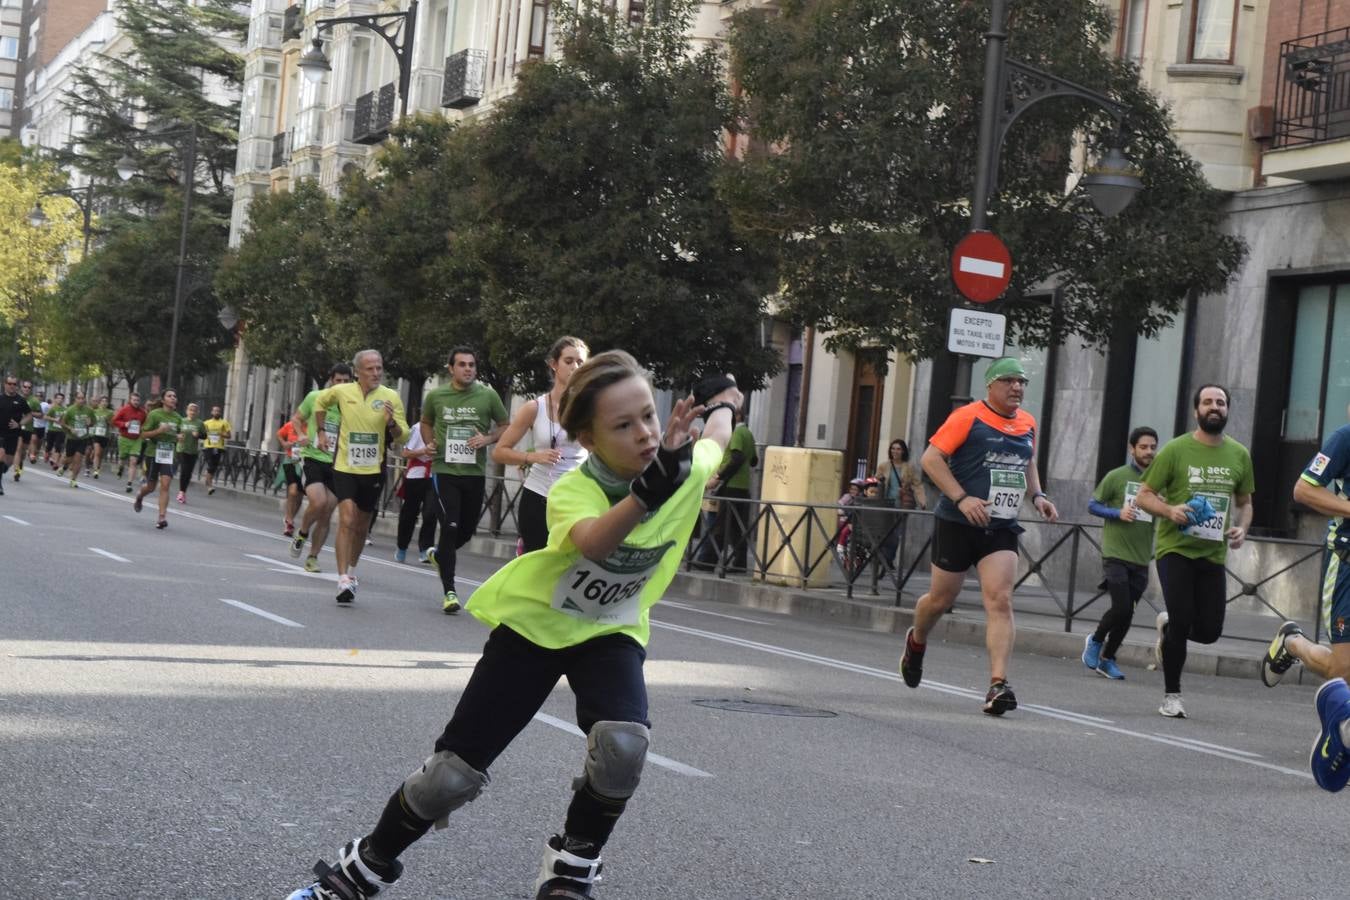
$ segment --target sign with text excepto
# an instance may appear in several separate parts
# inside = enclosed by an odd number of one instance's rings
[[[1005,315],[973,309],[952,308],[950,318],[948,340],[948,351],[955,353],[991,358],[1004,356],[1006,321]]]
[[[1012,271],[1012,262],[1009,250],[1000,238],[988,231],[975,231],[969,233],[959,241],[953,252],[951,260],[951,271],[953,282],[960,293],[972,302],[985,303],[996,299],[1004,293],[1010,282]]]

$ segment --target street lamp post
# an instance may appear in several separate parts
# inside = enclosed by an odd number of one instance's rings
[[[339,24],[354,24],[374,31],[380,35],[394,52],[399,69],[400,120],[406,117],[412,65],[412,53],[419,0],[411,0],[406,11],[319,19],[315,23],[316,31],[311,48],[302,55],[296,65],[311,84],[318,84],[331,67],[322,47],[322,32]]]
[[[1005,138],[1014,121],[1029,108],[1040,101],[1056,97],[1074,97],[1094,104],[1110,113],[1116,120],[1116,145],[1123,141],[1125,121],[1129,111],[1127,106],[1092,89],[1005,57],[1007,0],[991,0],[991,24],[987,33],[983,91],[977,153],[974,193],[971,199],[970,232],[987,230],[987,210],[989,201],[996,188],[997,164]],[[1080,180],[1101,215],[1113,216],[1123,210],[1143,186],[1137,174],[1119,146],[1112,146],[1098,165],[1086,172]],[[952,400],[954,406],[970,400],[971,360],[960,354],[957,361]]]
[[[87,258],[92,230],[93,198],[94,188],[92,180],[82,189],[53,189],[40,191],[38,196],[64,196],[74,201],[81,211],[83,220],[82,230],[83,242],[82,259]],[[29,223],[35,227],[41,227],[48,223],[48,218],[43,210],[39,199],[28,216]]]
[[[192,200],[195,187],[197,143],[197,126],[194,122],[185,129],[151,133],[144,136],[159,139],[179,137],[187,137],[183,149],[183,188],[184,192],[176,270],[169,352],[165,382],[165,386],[174,387],[177,342],[185,295],[184,289],[188,238]],[[138,168],[134,160],[125,156],[116,163],[118,175],[125,181],[137,174]]]

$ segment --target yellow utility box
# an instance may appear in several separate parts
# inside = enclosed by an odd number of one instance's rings
[[[835,535],[837,515],[831,510],[817,510],[817,521],[797,524],[809,511],[802,506],[776,505],[781,503],[794,504],[833,505],[838,501],[842,479],[843,453],[832,450],[770,446],[765,449],[760,502],[773,505],[779,523],[767,515],[760,523],[757,550],[761,560],[772,560],[762,579],[768,583],[801,587],[820,587],[828,584],[833,564],[832,556],[826,552]],[[783,547],[785,534],[790,536],[792,553]],[[813,563],[810,573],[804,573],[804,567]]]

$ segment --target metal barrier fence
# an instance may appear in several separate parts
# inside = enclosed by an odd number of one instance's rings
[[[705,513],[700,533],[691,541],[685,569],[711,572],[720,578],[742,575],[752,579],[807,590],[838,590],[851,599],[870,587],[870,597],[887,598],[898,608],[907,589],[916,597],[928,587],[912,585],[916,572],[926,573],[934,514],[921,510],[904,510],[864,501],[847,507],[718,498],[716,513]],[[1239,627],[1225,630],[1225,636],[1266,642],[1277,618],[1313,622],[1314,640],[1322,631],[1320,592],[1326,547],[1319,542],[1249,536],[1244,554],[1230,552],[1227,565],[1229,620]],[[1101,523],[1066,521],[1051,524],[1034,519],[1021,522],[1027,530],[1019,542],[1019,566],[1013,592],[1039,600],[1040,611],[1060,617],[1065,631],[1108,594],[1101,585]],[[1144,600],[1156,613],[1163,605],[1153,589]],[[1110,602],[1091,610],[1094,622]]]
[[[763,501],[718,497],[715,512],[703,512],[683,559],[685,570],[708,572],[720,578],[741,578],[798,589],[840,591],[848,598],[886,598],[898,608],[907,590],[915,598],[928,586],[914,583],[916,572],[926,576],[934,514],[923,510],[901,510],[865,499],[848,506]],[[1325,546],[1319,542],[1253,537],[1246,542],[1257,550],[1240,559],[1230,552],[1227,570],[1233,590],[1227,599],[1230,612],[1254,614],[1248,631],[1225,629],[1225,636],[1256,641],[1268,641],[1272,617],[1314,622],[1314,640],[1321,634],[1320,591]],[[1052,525],[1033,518],[1020,523],[1028,530],[1019,542],[1019,569],[1014,591],[1038,601],[1044,612],[1061,618],[1066,633],[1089,609],[1095,621],[1107,605],[1097,606],[1107,592],[1098,585],[1101,562],[1100,523],[1063,521]],[[281,453],[230,445],[217,474],[216,483],[251,492],[282,495],[276,479]],[[506,539],[517,537],[521,480],[489,474],[478,526],[480,533]],[[380,516],[397,515],[401,504],[394,492],[404,469],[401,459],[388,466],[379,508]],[[1143,601],[1156,611],[1162,606],[1154,590]]]

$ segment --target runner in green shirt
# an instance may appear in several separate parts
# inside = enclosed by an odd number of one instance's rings
[[[1221,637],[1226,609],[1226,577],[1224,565],[1228,549],[1238,549],[1244,541],[1252,518],[1253,469],[1248,449],[1223,433],[1228,420],[1229,394],[1225,387],[1208,383],[1197,390],[1193,401],[1198,426],[1193,432],[1176,437],[1164,445],[1145,474],[1135,505],[1156,518],[1156,565],[1166,608],[1157,618],[1158,641],[1155,650],[1165,677],[1165,697],[1159,713],[1168,718],[1185,718],[1180,691],[1180,679],[1187,652],[1187,640],[1208,644]]]
[[[73,403],[64,409],[58,420],[66,434],[65,459],[71,475],[69,484],[72,489],[78,487],[77,480],[82,467],[89,438],[94,421],[94,411],[86,403],[85,392],[77,390],[73,396]]]
[[[110,398],[105,395],[99,398],[93,410],[94,419],[90,434],[90,445],[93,451],[93,479],[98,479],[101,473],[101,465],[103,454],[111,435],[115,430],[111,423],[114,413],[110,406]]]
[[[1148,566],[1152,556],[1153,518],[1135,506],[1143,475],[1157,454],[1158,440],[1156,431],[1148,426],[1134,428],[1129,437],[1130,462],[1107,473],[1098,485],[1089,504],[1089,512],[1106,520],[1102,532],[1103,581],[1100,587],[1108,590],[1111,605],[1094,632],[1087,637],[1081,659],[1086,667],[1110,679],[1125,678],[1115,660],[1116,654],[1131,624],[1134,610],[1148,585]]]
[[[182,421],[178,441],[178,461],[179,489],[176,499],[180,504],[186,504],[186,491],[191,481],[198,457],[200,441],[206,436],[205,424],[199,417],[199,406],[195,403],[188,403],[186,414]]]
[[[298,558],[305,544],[309,540],[309,552],[303,567],[308,572],[320,572],[318,557],[330,529],[332,516],[338,505],[334,482],[333,451],[337,445],[340,432],[341,410],[336,404],[325,412],[324,429],[328,436],[326,449],[320,449],[312,437],[317,430],[315,411],[317,398],[325,389],[318,389],[308,392],[291,419],[292,426],[299,438],[304,494],[307,504],[298,534],[293,535],[290,551],[291,558]],[[330,370],[326,388],[350,382],[353,376],[351,365],[337,362]]]
[[[148,458],[145,469],[145,480],[135,497],[133,508],[138,514],[142,509],[144,497],[157,487],[159,492],[157,529],[167,529],[167,512],[169,501],[170,487],[175,470],[175,460],[179,434],[184,418],[176,412],[178,399],[175,391],[170,389],[163,392],[161,406],[149,413],[140,433],[146,444]]]
[[[587,462],[561,477],[549,494],[547,547],[515,558],[485,582],[472,597],[470,611],[493,630],[432,756],[394,791],[372,833],[346,844],[336,866],[315,865],[318,881],[291,894],[290,900],[371,896],[398,879],[403,867],[397,858],[436,824],[478,796],[488,781],[487,770],[540,708],[564,673],[576,698],[577,725],[588,737],[581,775],[575,782],[563,829],[547,840],[534,898],[588,898],[601,870],[601,851],[638,786],[650,739],[649,707],[643,669],[649,635],[649,612],[673,581],[700,507],[705,482],[714,472],[732,432],[732,415],[744,400],[729,378],[700,386],[698,407],[692,397],[678,401],[662,434],[651,389],[635,359],[619,350],[595,355],[573,375],[560,412],[562,426],[592,452]],[[694,442],[689,428],[699,413],[706,413],[702,439]],[[447,889],[452,896],[473,896],[472,888]],[[636,886],[634,896],[652,894]]]
[[[454,615],[461,608],[455,580],[457,550],[473,537],[481,511],[485,492],[486,447],[495,442],[508,425],[508,414],[497,392],[489,386],[477,381],[477,355],[471,347],[452,348],[449,357],[450,384],[434,389],[425,396],[420,426],[421,436],[427,448],[435,454],[432,469],[434,503],[441,528],[436,560],[441,582],[443,612]]]
[[[56,393],[46,413],[47,429],[45,444],[45,459],[54,471],[62,468],[65,449],[65,432],[61,425],[61,418],[65,409],[65,395],[61,393]]]

